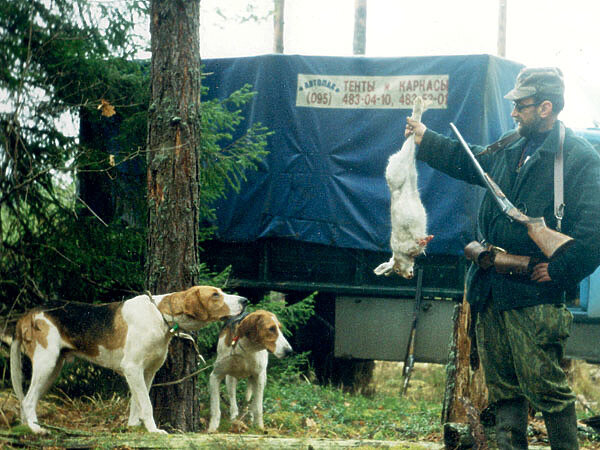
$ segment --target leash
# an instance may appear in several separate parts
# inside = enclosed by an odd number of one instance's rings
[[[151,302],[157,309],[168,328],[168,332],[173,336],[188,340],[192,343],[197,355],[206,366],[206,362],[205,360],[199,351],[199,349],[195,340],[190,334],[180,331],[179,325],[175,320],[172,325],[171,325],[160,310],[151,293],[148,290],[144,292],[149,298]],[[171,317],[175,317],[174,316],[171,309]],[[169,302],[169,308],[171,308],[171,304]]]
[[[205,367],[201,369],[199,369],[177,380],[167,382],[159,383],[153,383],[151,387],[161,387],[178,384],[186,380],[199,374],[204,371],[208,370],[214,366],[214,364]]]
[[[178,384],[209,369],[215,367],[217,363],[213,363],[195,371],[177,380],[167,382],[152,384],[151,388],[152,387],[160,387]],[[221,362],[234,357],[238,355],[234,354],[235,351],[235,348],[234,348],[231,355],[226,356]]]
[[[232,356],[235,352],[238,345],[242,351],[244,351],[243,347],[239,343],[240,337],[235,331],[236,326],[240,324],[241,322],[249,313],[248,311],[245,311],[228,320],[225,324],[222,329],[229,328],[230,332],[233,336],[232,341]]]
[[[152,387],[156,386],[160,387],[178,384],[182,382],[207,370],[216,366],[217,362],[214,363],[187,375],[177,380],[166,382],[154,384],[153,383]],[[229,328],[233,335],[235,327],[250,313],[248,312],[244,312],[230,319],[225,323],[222,329]],[[223,361],[237,356],[235,353],[237,347],[240,346],[241,351],[245,351],[239,342],[240,337],[236,335],[232,340],[232,353],[224,358],[218,362],[223,362]]]
[[[207,365],[205,360],[199,351],[199,349],[195,341],[192,336],[179,330],[179,326],[177,322],[174,322],[172,326],[159,308],[152,295],[147,289],[145,292],[151,302],[157,309],[168,328],[168,332],[174,336],[189,340],[191,341],[198,356],[206,366],[193,372],[179,379],[167,382],[157,383],[153,383],[151,387],[163,387],[178,384],[203,372],[215,366],[215,364]],[[249,314],[247,311],[229,320],[224,326],[224,328],[228,326],[233,330],[235,326]],[[237,335],[233,343],[233,353],[226,358],[230,358],[234,356],[235,348],[238,344],[239,337]],[[172,313],[170,317],[174,317]],[[171,304],[168,305],[171,309]]]

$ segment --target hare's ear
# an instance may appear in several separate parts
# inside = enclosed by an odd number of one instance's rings
[[[429,235],[417,240],[418,245],[419,245],[424,248],[428,245],[429,242],[433,239],[434,235]]]
[[[377,275],[381,275],[383,274],[387,275],[392,272],[393,268],[393,258],[389,261],[381,264],[374,269],[374,273]]]

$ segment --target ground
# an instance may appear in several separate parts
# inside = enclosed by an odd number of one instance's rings
[[[162,436],[147,433],[141,428],[131,430],[126,427],[128,406],[126,397],[115,394],[107,399],[96,396],[71,399],[63,392],[55,391],[44,398],[38,410],[40,420],[50,428],[51,433],[44,437],[32,435],[27,428],[18,424],[18,411],[16,399],[9,389],[0,390],[0,448],[32,447],[57,448],[212,448],[241,449],[300,448],[304,449],[351,448],[443,449],[441,425],[432,422],[431,427],[398,428],[399,413],[394,418],[395,434],[379,436],[378,430],[388,418],[374,415],[383,406],[360,395],[350,396],[332,388],[314,386],[304,395],[300,384],[291,388],[292,403],[281,397],[273,402],[274,411],[270,412],[266,433],[262,434],[244,423],[223,421],[225,433],[211,435],[206,433],[178,433]],[[420,409],[408,409],[410,405],[425,402],[425,409],[438,408],[438,398],[443,391],[444,373],[443,367],[417,364],[406,398],[401,400],[397,393],[402,385],[400,377],[401,367],[398,363],[378,362],[374,374],[374,389],[381,395],[393,398],[395,403],[406,402],[409,414],[420,415]],[[597,409],[599,369],[595,366],[576,364],[573,383],[579,396],[578,416],[591,415]],[[546,449],[544,424],[537,416],[530,424],[530,449]],[[349,433],[324,413],[338,406],[353,432]],[[582,442],[582,449],[600,449],[597,434]],[[320,397],[309,399],[314,420],[310,418],[305,409],[300,409],[303,395]],[[366,424],[348,419],[352,409],[360,409],[359,414],[364,416]],[[431,421],[439,420],[435,413],[424,417]],[[275,395],[283,397],[282,391],[271,392],[272,399]],[[330,403],[325,402],[331,396]]]

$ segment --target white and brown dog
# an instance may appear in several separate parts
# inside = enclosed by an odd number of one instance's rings
[[[155,424],[149,392],[155,374],[165,361],[170,340],[174,334],[171,330],[179,327],[185,330],[194,331],[209,323],[241,314],[248,300],[238,296],[225,294],[220,289],[209,286],[196,286],[184,291],[155,296],[141,295],[128,300],[99,306],[68,304],[52,310],[32,310],[18,320],[11,348],[11,378],[14,390],[21,404],[21,419],[35,434],[46,431],[38,424],[36,409],[38,401],[51,386],[60,372],[66,358],[74,355],[115,371],[124,376],[131,391],[129,426],[138,426],[141,421],[149,432],[163,432]],[[32,378],[27,395],[23,395],[22,381],[21,350],[32,360]]]
[[[286,356],[293,352],[292,348],[282,333],[281,326],[277,318],[273,313],[262,310],[258,310],[247,315],[232,319],[223,329],[220,334],[217,349],[217,357],[209,380],[210,402],[210,415],[209,432],[216,432],[219,426],[221,415],[219,389],[221,381],[225,376],[230,405],[230,417],[233,421],[239,414],[236,398],[237,379],[248,378],[246,397],[246,402],[250,402],[249,411],[253,423],[261,429],[264,429],[263,418],[263,395],[266,382],[268,359],[268,352],[273,353],[276,357],[281,358]]]

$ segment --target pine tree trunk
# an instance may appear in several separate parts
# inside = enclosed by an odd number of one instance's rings
[[[282,54],[284,51],[284,44],[283,40],[284,32],[284,16],[285,0],[274,0],[274,53]]]
[[[199,191],[198,152],[200,137],[200,100],[201,70],[199,46],[199,0],[151,0],[151,101],[148,120],[147,166],[149,219],[146,271],[148,288],[152,293],[161,294],[185,289],[195,284],[198,264]],[[195,431],[199,429],[198,393],[194,377],[176,385],[152,388],[151,397],[158,426],[185,431]],[[177,380],[194,371],[198,362],[195,351],[189,343],[175,338],[171,343],[166,363],[156,376],[155,383]]]

